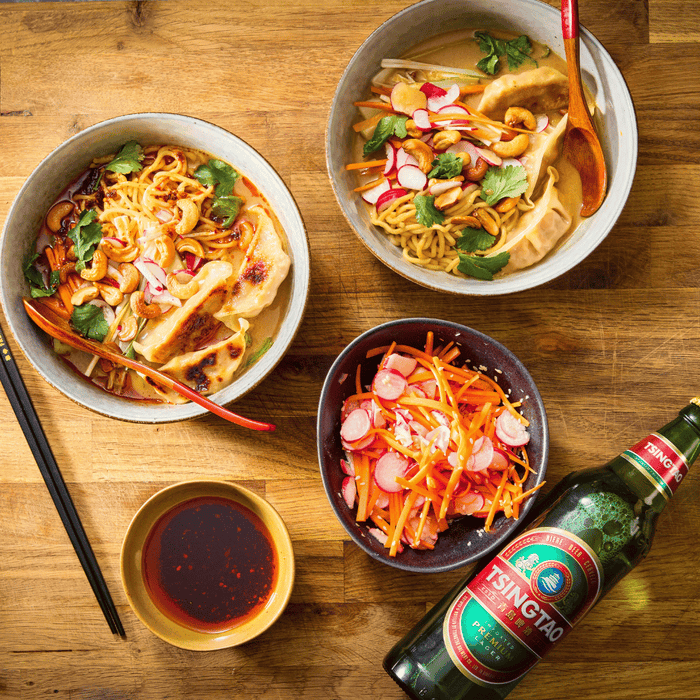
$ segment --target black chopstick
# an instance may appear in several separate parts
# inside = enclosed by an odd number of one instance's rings
[[[50,493],[94,593],[113,634],[125,637],[125,632],[110,594],[88,539],[54,457],[46,437],[4,335],[0,327],[0,379],[16,416]]]

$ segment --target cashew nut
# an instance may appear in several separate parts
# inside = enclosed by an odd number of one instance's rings
[[[474,215],[480,222],[485,230],[491,235],[496,236],[499,232],[499,228],[497,222],[482,208],[474,210]]]
[[[166,278],[167,290],[175,297],[182,300],[190,298],[199,291],[199,282],[192,278],[190,278],[188,282],[184,283],[179,282],[177,277],[181,270],[169,273]]]
[[[110,241],[102,239],[101,249],[108,258],[115,262],[131,262],[139,256],[140,252],[138,245],[134,244],[123,246],[116,245]]]
[[[534,131],[537,125],[537,121],[532,112],[522,107],[509,107],[505,114],[505,123],[511,127],[515,127],[519,124],[522,124],[524,128],[530,131]]]
[[[422,172],[427,173],[432,169],[432,162],[434,159],[434,155],[430,146],[426,143],[418,139],[413,138],[404,142],[402,146],[404,151],[416,159]]]
[[[462,192],[461,186],[457,186],[440,195],[435,198],[434,203],[435,208],[439,210],[444,210],[456,203],[461,196]]]
[[[155,239],[154,244],[155,246],[154,259],[156,263],[165,269],[171,265],[175,258],[175,245],[172,239],[168,236],[164,234]]]
[[[65,284],[67,280],[68,274],[75,272],[75,261],[71,261],[63,264],[59,270],[59,278],[61,284]]]
[[[520,134],[509,141],[499,141],[492,143],[491,150],[497,155],[502,158],[513,158],[521,155],[526,151],[529,146],[529,138],[527,134]]]
[[[418,138],[425,132],[416,127],[414,120],[408,119],[405,125],[406,131],[408,135],[414,138]]]
[[[510,197],[502,199],[494,208],[497,212],[501,213],[505,213],[511,210],[516,207],[520,199],[520,195],[516,197]]]
[[[479,157],[473,167],[467,168],[464,172],[465,178],[470,181],[475,182],[480,181],[485,175],[488,169],[488,163],[483,158]]]
[[[121,279],[119,282],[119,290],[125,294],[133,292],[138,287],[140,280],[140,275],[135,266],[126,262],[119,265],[118,269]]]
[[[465,216],[456,216],[451,218],[450,222],[455,224],[468,226],[472,228],[478,229],[482,228],[481,222],[474,216],[467,215]]]
[[[85,286],[78,289],[71,297],[71,304],[74,306],[80,306],[99,297],[99,290],[93,286]]]
[[[62,201],[54,205],[49,211],[46,218],[46,223],[48,227],[53,233],[57,233],[61,228],[62,220],[74,211],[74,204],[69,201]]]
[[[133,312],[137,317],[151,319],[160,315],[163,312],[158,304],[146,304],[143,291],[136,291],[131,294],[130,301],[130,305]]]
[[[120,290],[110,284],[105,283],[95,282],[94,285],[98,290],[100,295],[108,305],[115,307],[117,306],[123,301],[124,295]]]
[[[433,138],[433,148],[438,151],[444,151],[452,145],[457,144],[461,139],[461,135],[459,131],[453,130],[444,130],[435,134]]]
[[[123,342],[127,342],[135,338],[138,330],[138,323],[135,316],[130,316],[125,320],[123,321],[117,334],[119,339]]]
[[[183,236],[193,230],[199,219],[200,214],[197,205],[193,200],[187,199],[182,199],[177,201],[177,207],[182,211],[182,216],[175,228],[177,234]]]
[[[192,238],[183,238],[176,241],[175,246],[176,250],[180,253],[189,252],[197,257],[202,258],[204,257],[204,251],[200,242]]]
[[[86,268],[80,271],[80,277],[89,281],[98,281],[105,277],[108,264],[106,255],[101,250],[97,249],[93,254],[90,269]]]

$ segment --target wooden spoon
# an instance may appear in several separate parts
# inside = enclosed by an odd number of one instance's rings
[[[275,425],[245,418],[217,404],[166,374],[125,356],[114,352],[101,343],[80,336],[72,330],[67,321],[56,314],[50,307],[38,300],[24,297],[23,300],[25,309],[32,320],[49,335],[72,347],[95,355],[137,371],[165,387],[171,389],[215,414],[235,424],[255,430],[266,431],[275,431]]]
[[[563,147],[567,158],[580,174],[583,191],[583,202],[580,214],[586,218],[598,210],[605,196],[607,183],[607,175],[604,157],[599,139],[589,113],[582,86],[580,66],[578,0],[562,0],[561,5],[562,26],[568,70],[569,98],[568,120]]]

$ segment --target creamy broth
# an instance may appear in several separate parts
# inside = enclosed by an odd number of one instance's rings
[[[373,223],[384,230],[391,242],[401,248],[405,259],[429,269],[490,280],[536,264],[561,246],[581,222],[582,191],[579,174],[561,154],[568,94],[566,61],[545,46],[531,40],[531,52],[521,65],[511,71],[504,58],[500,58],[500,69],[494,77],[478,71],[479,80],[438,68],[443,67],[473,70],[484,56],[472,29],[448,33],[417,45],[401,58],[427,66],[386,67],[372,80],[373,92],[359,108],[364,125],[353,145],[353,158],[362,195]],[[477,187],[489,192],[480,179],[465,176],[480,154],[469,156],[459,150],[473,152],[472,145],[486,150],[489,170],[524,166],[529,188],[517,195],[516,211],[510,214],[495,211],[505,202],[484,203]],[[422,140],[432,147],[434,159],[453,152],[465,162],[461,175],[430,175],[420,158],[415,163],[428,177],[422,178],[414,171],[402,183],[400,168],[406,161],[403,146],[409,138]],[[376,141],[376,120],[382,113],[409,118],[405,125],[417,127],[403,138],[396,133],[369,156],[365,149],[368,140]],[[465,109],[464,122],[440,123],[430,108],[433,89],[450,90],[454,84],[461,88],[450,109]],[[475,226],[495,235],[492,248],[463,251],[462,220],[473,220],[476,212],[483,219],[490,214],[495,221]],[[514,113],[533,104],[537,127],[526,128],[523,122],[512,122],[513,128],[505,124],[503,101]],[[493,150],[508,151],[500,141],[513,141],[525,131],[530,142],[523,153],[493,159]],[[462,195],[451,205],[437,206],[450,180],[462,178]],[[421,219],[417,199],[431,198],[433,190],[438,193],[431,202],[439,211]],[[459,133],[458,141],[445,147],[435,139],[456,128]],[[462,259],[468,254],[479,264],[493,262],[493,270],[485,273]],[[412,111],[419,102],[410,89],[418,89],[428,95],[427,107]],[[481,125],[489,126],[489,120],[500,125],[494,139],[485,138]],[[488,35],[504,41],[516,40],[519,35],[489,30]],[[390,163],[362,169],[357,166],[364,160],[382,161],[385,155]],[[370,107],[380,100],[389,105],[389,111],[383,113]],[[430,123],[412,119],[426,109],[430,114]],[[397,188],[409,192],[406,198],[397,196]],[[480,127],[474,134],[468,130],[467,123]],[[498,268],[494,258],[505,259],[509,260]],[[465,206],[469,198],[475,196],[473,206]],[[393,156],[396,165],[387,171]],[[408,155],[419,155],[415,147]],[[388,143],[396,147],[392,154]]]
[[[235,169],[203,152],[171,146],[144,147],[140,167],[127,174],[113,172],[114,154],[93,162],[91,168],[69,185],[50,208],[36,240],[36,258],[30,267],[38,273],[41,284],[30,270],[28,276],[33,291],[84,335],[93,331],[76,321],[75,312],[93,306],[88,312],[99,314],[96,326],[107,334],[93,339],[110,342],[114,351],[133,354],[135,359],[161,370],[206,395],[224,388],[261,357],[276,337],[290,299],[289,259],[284,231],[265,198],[251,181]],[[136,372],[120,368],[54,341],[54,348],[64,361],[89,381],[107,391],[136,401],[183,403],[181,395],[159,387]],[[92,248],[82,254],[76,241],[80,227],[94,236]],[[91,230],[84,217],[92,212],[100,228]],[[99,277],[100,251],[106,259],[106,273]],[[133,290],[126,284],[131,273],[139,279]],[[228,189],[216,191],[222,181]],[[129,335],[130,322],[136,335]],[[79,269],[84,266],[88,280]]]

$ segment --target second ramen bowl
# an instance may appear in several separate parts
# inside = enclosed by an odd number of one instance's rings
[[[134,140],[142,145],[169,144],[203,151],[230,164],[248,178],[265,197],[285,232],[291,268],[278,293],[283,294],[285,300],[280,309],[278,326],[269,349],[254,364],[235,375],[232,383],[210,397],[216,403],[225,405],[237,400],[258,385],[275,367],[290,346],[304,314],[309,284],[309,253],[306,232],[299,210],[287,187],[271,165],[248,144],[224,129],[202,120],[177,114],[145,113],[117,117],[84,129],[54,150],[32,172],[20,190],[8,214],[0,247],[0,296],[7,321],[23,352],[44,379],[72,400],[100,414],[124,420],[146,423],[158,423],[185,420],[205,414],[207,410],[194,403],[171,405],[133,401],[108,394],[87,381],[83,381],[53,352],[51,339],[36,327],[24,311],[21,297],[29,295],[29,286],[23,275],[22,264],[33,246],[44,216],[57,197],[78,175],[86,170],[94,158],[117,152],[127,141]]]
[[[388,267],[411,281],[433,290],[462,295],[497,295],[521,291],[541,285],[565,273],[582,261],[603,241],[615,224],[628,198],[636,167],[638,143],[636,120],[632,99],[623,77],[613,60],[599,41],[582,26],[580,33],[580,51],[583,80],[595,99],[602,128],[600,135],[608,169],[608,194],[600,209],[580,225],[559,248],[532,266],[491,281],[458,277],[452,274],[425,269],[404,259],[401,248],[393,245],[383,231],[371,223],[368,208],[354,189],[358,185],[355,171],[347,171],[345,165],[358,160],[354,145],[355,133],[352,126],[361,119],[353,103],[367,99],[372,77],[381,70],[381,60],[400,58],[417,45],[441,34],[464,29],[501,30],[527,36],[548,46],[561,57],[565,57],[560,11],[538,0],[518,0],[496,3],[491,0],[424,0],[408,7],[389,19],[370,35],[355,53],[341,77],[332,102],[326,136],[327,167],[335,194],[345,218],[367,248]]]

